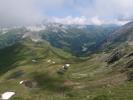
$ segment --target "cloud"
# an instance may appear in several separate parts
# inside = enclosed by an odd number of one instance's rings
[[[128,23],[128,22],[133,20],[133,0],[83,0],[85,1],[77,0],[72,0],[71,5],[73,5],[74,10],[79,12],[80,17],[74,17],[70,16],[62,18],[56,18],[58,17],[53,18],[53,21],[61,23],[72,24],[92,24],[96,25],[107,24],[113,24],[122,25]]]
[[[27,1],[29,0],[0,0],[0,25],[3,26],[18,25],[20,25],[31,24],[39,22],[42,18],[41,13],[39,13],[39,12],[35,7],[33,3],[32,1],[31,3],[32,0]]]
[[[0,0],[0,26],[5,26],[24,25],[37,24],[42,22],[45,18],[46,19],[56,22],[70,24],[93,24],[100,25],[106,23],[113,23],[122,24],[128,21],[128,20],[132,20],[133,14],[133,0]]]
[[[78,17],[77,17],[68,16],[63,18],[53,17],[48,20],[48,22],[53,22],[58,23],[71,25],[71,24],[86,25],[97,25],[108,24],[112,24],[123,25],[129,22],[129,21],[115,19],[109,20],[100,19],[98,16],[91,17],[93,18],[88,18],[84,16]]]
[[[93,24],[98,25],[104,24],[104,21],[100,20],[97,16],[92,18],[91,18],[90,22]]]
[[[0,26],[4,26],[21,25],[27,25],[32,24],[41,23],[44,18],[48,17],[47,13],[46,15],[45,13],[51,9],[59,8],[65,6],[63,5],[67,3],[67,0],[0,0]],[[68,0],[69,3],[70,0]]]
[[[131,19],[133,16],[133,0],[93,0],[93,3],[92,1],[90,6],[90,1],[87,2],[87,0],[85,0],[87,4],[86,5],[86,6],[77,5],[77,10],[79,10],[82,15],[87,16],[91,16],[89,17],[95,16],[99,16],[99,17],[104,19],[108,19],[112,20],[110,19],[120,18],[120,17],[124,19]]]

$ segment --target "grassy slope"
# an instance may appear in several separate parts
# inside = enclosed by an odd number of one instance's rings
[[[15,91],[16,95],[11,99],[14,100],[132,100],[133,96],[132,91],[133,93],[133,85],[131,82],[127,82],[125,73],[120,73],[120,68],[124,68],[124,61],[133,58],[129,58],[127,59],[123,58],[111,65],[107,65],[104,60],[105,60],[108,55],[109,54],[104,54],[102,53],[93,55],[88,58],[82,59],[76,58],[67,53],[64,52],[59,49],[54,48],[47,44],[35,43],[30,42],[32,41],[27,41],[20,44],[15,45],[12,47],[7,48],[4,50],[0,51],[0,53],[2,56],[0,59],[0,68],[2,69],[6,67],[6,69],[1,71],[0,82],[0,93],[2,93],[6,91]],[[38,84],[36,88],[31,89],[19,84],[20,80],[32,80]],[[71,66],[67,72],[63,75],[58,75],[57,72],[65,63],[69,63],[72,65]],[[55,64],[50,63],[46,62],[50,59],[56,62]],[[37,63],[32,62],[33,58],[37,60]],[[17,72],[21,72],[23,74],[18,75]],[[131,47],[129,51],[133,50]]]

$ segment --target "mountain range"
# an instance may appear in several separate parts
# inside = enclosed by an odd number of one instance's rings
[[[2,34],[2,31],[1,33],[0,42],[1,40],[0,48],[2,48],[6,46],[14,44],[16,42],[21,39],[29,37],[30,38],[34,41],[36,42],[39,41],[46,41],[50,43],[53,46],[57,48],[60,48],[77,56],[83,56],[91,54],[92,52],[96,52],[96,48],[97,50],[105,41],[106,43],[106,38],[117,29],[119,28],[119,26],[113,25],[104,25],[100,26],[90,25],[64,25],[55,23],[51,24],[47,24],[44,26],[28,27],[18,28],[6,30],[6,34]]]
[[[123,26],[111,25],[102,25],[98,26],[92,25],[65,25],[54,23],[52,23],[40,26],[28,27],[13,28],[7,29],[1,29],[0,34],[0,93],[7,91],[14,91],[16,94],[11,100],[61,100],[132,100],[133,96],[133,83],[132,85],[133,77],[133,21]],[[24,84],[18,84],[23,80]],[[63,67],[68,65],[70,67]]]

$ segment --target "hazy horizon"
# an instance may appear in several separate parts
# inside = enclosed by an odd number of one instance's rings
[[[107,24],[115,24],[122,25],[132,20],[133,12],[133,1],[131,0],[109,0],[111,1],[103,0],[83,0],[85,1],[77,0],[31,0],[0,0],[0,23],[1,21],[0,26],[9,26],[26,25],[30,25],[39,24],[45,21],[48,22],[55,22],[65,24],[77,24],[81,25],[88,24],[98,25]]]

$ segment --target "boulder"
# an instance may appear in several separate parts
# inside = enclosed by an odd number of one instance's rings
[[[36,83],[30,80],[24,80],[19,82],[21,83],[19,84],[22,84],[26,87],[30,88],[34,88],[36,85]]]
[[[107,58],[106,62],[109,64],[113,63],[119,60],[123,55],[123,53],[121,51],[117,50],[115,51]]]
[[[33,63],[37,63],[38,61],[34,59],[32,61]]]
[[[65,64],[63,67],[63,69],[67,70],[70,66],[70,64]]]

